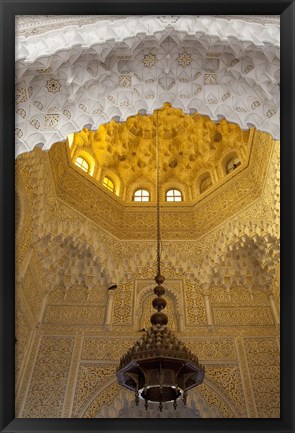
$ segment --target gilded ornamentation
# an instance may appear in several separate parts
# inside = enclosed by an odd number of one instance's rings
[[[76,335],[73,350],[73,354],[69,371],[69,377],[66,390],[65,395],[62,413],[62,418],[71,418],[74,404],[75,391],[77,383],[78,373],[82,347],[83,341],[83,335]]]
[[[187,282],[186,283],[185,295],[186,301],[186,320],[187,324],[194,325],[203,325],[207,323],[205,308],[203,296],[201,290],[194,284]]]
[[[85,337],[84,339],[81,357],[81,359],[86,360],[93,360],[97,361],[102,360],[119,360],[120,358],[127,350],[138,338],[138,336],[133,338],[120,338],[110,337],[107,339],[104,337]]]
[[[41,68],[37,69],[37,72],[41,74],[48,74],[52,73],[52,68],[50,67],[46,67],[48,68]]]
[[[91,365],[85,364],[80,364],[79,372],[78,376],[76,392],[74,407],[74,416],[80,413],[81,409],[87,402],[95,390],[100,386],[101,386],[111,378],[109,377],[114,377],[116,369],[116,366]]]
[[[187,66],[189,66],[192,60],[191,55],[191,54],[184,52],[177,58],[178,63],[184,68]]]
[[[23,118],[25,118],[27,113],[26,112],[23,108],[18,108],[17,110],[16,108],[16,113],[18,114]]]
[[[60,325],[86,325],[95,326],[103,324],[104,312],[104,307],[90,306],[82,306],[60,305],[49,305],[46,310],[44,321],[45,324]]]
[[[237,408],[242,418],[246,417],[245,403],[242,386],[239,367],[236,365],[229,365],[224,364],[220,365],[206,365],[206,377],[214,382],[226,393],[230,400]]]
[[[217,83],[217,74],[215,73],[205,73],[204,76],[204,84],[207,85],[216,85]]]
[[[248,367],[246,355],[242,337],[236,337],[235,341],[236,343],[237,350],[239,362],[240,363],[241,379],[243,384],[243,388],[245,399],[247,409],[248,417],[253,418],[257,417],[257,411],[254,398],[250,374]]]
[[[212,337],[200,338],[192,338],[182,337],[183,341],[187,347],[189,349],[197,356],[198,356],[201,362],[206,361],[214,361],[237,360],[237,355],[236,350],[234,344],[234,340],[231,338]]]
[[[119,87],[126,88],[131,88],[131,75],[125,74],[123,74],[119,76]]]
[[[198,390],[202,398],[204,399],[208,406],[213,406],[217,407],[223,418],[235,418],[235,415],[231,409],[217,393],[210,387],[207,384],[203,383],[198,388]]]
[[[60,91],[61,85],[59,80],[57,79],[52,78],[48,80],[46,80],[46,84],[45,87],[46,87],[48,92],[51,93],[59,93]]]
[[[23,417],[23,411],[26,405],[26,399],[28,391],[29,391],[33,373],[35,366],[35,362],[38,355],[38,351],[41,337],[35,333],[32,345],[28,354],[28,361],[25,369],[22,374],[21,382],[17,384],[15,404],[15,411],[16,417],[20,418]]]
[[[239,63],[239,59],[235,58],[234,59],[230,61],[229,66],[229,67],[233,67],[234,66],[238,63]]]
[[[48,114],[46,115],[45,116],[45,121],[44,125],[45,129],[55,129],[53,128],[57,127],[59,120],[59,115],[57,114]]]
[[[250,307],[242,307],[238,308],[228,307],[213,307],[214,323],[218,326],[251,326],[272,325],[274,323],[270,307],[257,307],[254,306]]]
[[[21,289],[23,292],[26,299],[27,303],[33,314],[36,320],[38,319],[40,311],[41,303],[41,301],[43,294],[38,286],[38,285],[30,269],[28,269],[24,277],[24,278]]]
[[[250,64],[251,65],[246,65],[248,66],[244,69],[244,73],[247,74],[253,70],[254,68],[254,66]]]
[[[27,101],[27,93],[25,88],[24,87],[20,87],[16,89],[16,104],[19,104]]]
[[[42,339],[35,365],[33,375],[31,381],[28,395],[22,417],[27,418],[56,418],[61,417],[63,402],[65,391],[67,385],[68,373],[71,360],[73,345],[73,338],[67,337],[50,337],[44,336]]]
[[[81,103],[80,102],[79,107],[82,111],[87,112],[87,108],[85,104]]]
[[[24,313],[20,308],[19,305],[16,310],[16,316],[15,320],[16,326],[16,339],[15,354],[16,376],[16,380],[18,380],[20,375],[22,371],[21,368],[28,348],[28,344],[31,332],[30,326],[29,322]]]
[[[229,289],[229,287],[224,287],[216,286],[210,288],[210,298],[212,303],[238,305],[242,306],[249,305],[254,305],[261,304],[263,305],[268,304],[268,295],[266,291],[260,290],[257,288],[254,290],[248,290],[243,287],[236,286],[232,289]]]
[[[142,61],[145,67],[149,68],[150,69],[154,66],[157,61],[156,55],[152,53],[148,53],[150,54],[145,55]]]
[[[266,115],[269,119],[270,118],[276,114],[277,110],[273,108],[272,108],[268,110],[267,109]]]
[[[17,137],[20,138],[23,136],[23,131],[19,128],[15,128],[15,132]]]
[[[33,118],[34,119],[31,119],[30,123],[34,128],[39,129],[41,125],[39,121],[38,120]]]
[[[113,314],[112,319],[112,325],[127,325],[132,324],[132,310],[133,288],[132,283],[128,283],[121,286],[120,289],[115,291],[114,300]]]
[[[69,302],[73,302],[77,304],[79,303],[83,303],[87,302],[88,298],[88,290],[86,287],[82,286],[75,286],[67,288],[65,295],[65,303]]]
[[[72,114],[71,113],[70,111],[66,109],[67,110],[63,110],[63,114],[69,119],[71,119]]]
[[[95,418],[100,409],[103,405],[111,405],[112,402],[114,398],[119,392],[122,388],[116,383],[114,383],[106,389],[104,393],[98,395],[90,404],[82,415],[83,418]]]
[[[279,349],[275,338],[244,338],[244,343],[251,379],[258,415],[261,418],[280,418],[280,381],[279,377],[280,361]]]
[[[43,104],[39,101],[34,101],[34,103],[33,103],[35,107],[37,107],[41,112],[43,109]]]

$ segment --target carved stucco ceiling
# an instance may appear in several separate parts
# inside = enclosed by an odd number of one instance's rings
[[[48,150],[55,141],[64,140],[69,133],[80,130],[86,126],[94,129],[114,118],[124,120],[139,112],[150,114],[167,102],[187,113],[197,112],[207,115],[214,120],[226,119],[237,124],[244,129],[254,126],[258,129],[272,134],[277,139],[279,135],[279,26],[277,20],[235,17],[231,19],[211,16],[159,17],[143,17],[131,16],[100,19],[89,17],[79,25],[68,17],[68,22],[60,32],[61,21],[56,18],[56,25],[41,35],[32,33],[32,18],[27,18],[27,34],[21,35],[25,27],[25,17],[16,40],[16,154],[31,150],[37,144]],[[47,25],[39,18],[39,27]]]
[[[164,239],[198,239],[260,198],[263,191],[269,163],[273,149],[277,144],[267,133],[252,132],[251,144],[241,143],[241,136],[234,131],[239,127],[234,126],[233,137],[227,136],[228,142],[222,143],[221,150],[214,149],[210,140],[202,140],[202,133],[207,134],[208,129],[201,126],[199,130],[200,139],[196,145],[208,144],[208,149],[199,157],[200,161],[192,161],[196,166],[191,177],[190,170],[176,167],[168,170],[160,184],[160,197],[162,209],[161,223]],[[105,173],[114,180],[116,173],[124,172],[124,167],[120,168],[121,161],[113,162],[112,150],[116,153],[116,141],[111,139],[109,143],[101,142],[103,161],[102,171],[98,166],[98,177],[96,178],[86,173],[71,162],[68,146],[64,143],[58,143],[50,149],[49,155],[57,196],[99,226],[120,239],[150,239],[155,237],[155,163],[150,152],[148,168],[140,168],[137,163],[134,172],[132,169],[132,157],[130,161],[131,167],[126,169],[126,174],[120,184],[118,196],[105,188],[102,183]],[[222,169],[222,160],[217,157],[227,155],[234,145],[240,158],[244,150],[242,162],[233,172],[229,173]],[[132,194],[136,188],[145,187],[147,180],[151,194],[151,203],[136,203],[132,201]],[[178,187],[184,193],[184,201],[179,203],[166,203],[165,192],[170,187]],[[212,175],[212,186],[203,192],[197,188],[204,170]],[[174,150],[169,138],[165,144],[161,156],[170,147]],[[150,151],[150,147],[143,144],[140,152]],[[168,107],[158,114],[168,111],[179,111]],[[130,177],[137,180],[129,186]],[[110,166],[104,171],[105,165],[109,162]],[[189,115],[184,115],[184,121]],[[133,150],[137,151],[136,145]]]
[[[156,157],[156,125],[158,116],[158,128],[160,179],[161,184],[172,182],[172,186],[180,188],[184,195],[186,201],[195,200],[195,194],[187,193],[190,188],[198,189],[204,176],[209,176],[214,186],[224,180],[226,163],[235,155],[240,159],[242,167],[247,165],[250,154],[253,131],[243,131],[236,125],[223,120],[219,123],[215,123],[207,117],[198,114],[188,115],[181,110],[174,108],[164,103],[164,107],[151,115],[137,115],[128,118],[126,122],[111,122],[100,126],[97,131],[91,131],[85,128],[80,132],[74,134],[70,148],[70,153],[74,163],[79,155],[94,163],[92,176],[101,182],[105,173],[112,179],[118,179],[117,195],[125,201],[130,201],[132,196],[128,191],[128,187],[147,187],[151,194],[151,200],[155,201]]]

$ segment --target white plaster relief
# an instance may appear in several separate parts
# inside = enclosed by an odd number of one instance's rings
[[[69,133],[80,130],[87,125],[94,129],[114,118],[122,121],[141,110],[149,114],[167,102],[187,113],[197,111],[217,121],[224,117],[229,121],[239,124],[244,129],[254,126],[258,129],[271,133],[275,138],[279,138],[279,26],[271,24],[266,25],[212,17],[184,17],[164,19],[148,17],[132,17],[111,21],[100,21],[80,27],[74,26],[65,27],[62,32],[58,29],[34,36],[17,38],[16,53],[17,88],[16,139],[16,155],[33,148],[36,144],[41,143],[47,150],[55,141],[64,140]],[[55,116],[48,129],[48,115]]]

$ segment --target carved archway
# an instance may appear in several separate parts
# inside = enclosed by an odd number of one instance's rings
[[[124,120],[140,111],[149,113],[162,106],[163,102],[169,102],[187,113],[197,111],[216,121],[225,118],[238,124],[244,129],[255,126],[259,129],[270,133],[275,137],[279,137],[279,25],[274,22],[268,26],[258,22],[254,23],[248,18],[232,19],[224,17],[132,17],[99,19],[81,26],[73,26],[65,20],[62,32],[50,31],[38,34],[28,34],[26,38],[18,36],[16,46],[17,72],[18,78],[16,100],[16,154],[32,150],[38,142],[47,150],[54,142],[65,139],[67,135],[88,125],[94,129],[112,119]],[[71,50],[75,45],[75,55]],[[32,70],[37,71],[32,78]],[[151,41],[154,48],[150,48]]]

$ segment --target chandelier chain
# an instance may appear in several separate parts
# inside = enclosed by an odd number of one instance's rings
[[[157,275],[161,275],[160,269],[161,251],[160,244],[161,246],[160,224],[160,189],[159,168],[159,135],[158,126],[159,128],[158,121],[158,110],[156,110],[156,197],[157,219],[156,223],[157,227]]]
[[[177,409],[177,401],[182,398],[186,405],[187,390],[202,383],[204,378],[204,369],[199,363],[197,357],[190,352],[171,332],[167,326],[168,316],[162,311],[166,306],[166,301],[163,297],[165,289],[162,285],[165,279],[161,274],[161,251],[160,214],[160,175],[159,128],[159,110],[155,110],[155,129],[156,189],[156,244],[157,274],[155,278],[157,285],[154,289],[155,297],[151,304],[157,311],[152,314],[150,320],[152,327],[146,331],[145,335],[139,340],[134,345],[121,359],[117,374],[118,383],[124,387],[134,391],[136,406],[141,399],[145,401],[144,407],[148,410],[149,402],[158,403],[159,411],[163,411],[163,403],[173,402],[173,408]]]

